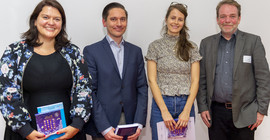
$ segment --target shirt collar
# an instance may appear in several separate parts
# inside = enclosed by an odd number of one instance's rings
[[[237,35],[238,29],[233,33],[231,38],[235,37]],[[222,34],[222,32],[219,33],[220,37],[223,37],[224,38]]]
[[[106,35],[106,38],[109,44],[112,45],[113,44],[119,47],[120,45],[120,47],[123,46],[124,46],[124,40],[123,38],[118,46],[118,43],[113,40],[109,35]]]

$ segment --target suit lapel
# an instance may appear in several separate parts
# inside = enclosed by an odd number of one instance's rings
[[[212,53],[213,54],[212,57],[212,62],[213,66],[212,64],[212,71],[213,69],[212,74],[213,79],[212,79],[214,82],[215,78],[216,65],[217,61],[218,49],[220,38],[220,34],[219,34],[215,35],[215,36],[213,40],[213,43],[211,47]]]
[[[129,49],[129,48],[126,42],[124,42],[124,62],[123,66],[122,79],[124,79],[125,74],[128,63]]]
[[[106,53],[114,67],[114,68],[119,76],[120,78],[119,72],[115,58],[111,49],[110,45],[107,40],[106,37],[102,40],[102,45]]]
[[[244,47],[244,41],[245,43],[243,36],[243,32],[242,32],[238,30],[238,32],[236,36],[235,52],[233,53],[235,53],[234,56],[234,60],[233,73],[233,77],[234,77],[238,64],[241,60],[239,59],[241,59],[241,55]]]

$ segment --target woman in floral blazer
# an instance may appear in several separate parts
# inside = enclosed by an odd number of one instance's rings
[[[66,20],[64,11],[61,5],[56,0],[43,0],[37,5],[30,18],[30,29],[21,36],[26,39],[12,44],[5,50],[5,51],[0,61],[0,110],[6,122],[6,126],[5,139],[25,139],[23,138],[32,139],[40,138],[43,139],[48,137],[43,134],[38,132],[30,125],[33,118],[30,117],[35,115],[30,113],[28,109],[32,106],[25,102],[24,91],[24,86],[25,72],[27,68],[36,56],[43,58],[53,55],[64,58],[65,62],[70,69],[72,77],[70,81],[72,81],[70,85],[70,104],[69,113],[72,123],[65,128],[58,131],[58,134],[64,133],[66,134],[60,138],[69,139],[76,135],[82,128],[85,122],[87,122],[90,116],[90,112],[92,104],[90,82],[91,78],[88,72],[87,67],[81,55],[78,47],[70,43],[67,37],[65,30]],[[84,136],[75,138],[85,139],[85,134]]]

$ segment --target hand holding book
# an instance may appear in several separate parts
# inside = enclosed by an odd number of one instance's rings
[[[79,131],[79,129],[71,126],[67,126],[66,128],[61,129],[56,132],[57,135],[64,135],[60,137],[58,138],[60,139],[69,139],[76,135]]]
[[[123,139],[123,136],[118,136],[120,135],[115,134],[115,128],[112,128],[108,131],[110,132],[107,132],[104,136],[105,139]]]
[[[142,130],[138,127],[135,134],[132,135],[127,137],[129,139],[133,139],[131,140],[135,139],[134,140],[138,139],[138,138],[140,135]]]
[[[166,126],[164,122],[164,121],[159,122],[157,123],[158,139],[163,140],[196,140],[195,133],[194,117],[190,117],[187,127],[183,127],[179,129],[177,129],[170,131]]]
[[[188,128],[186,127],[188,126],[184,127],[177,128],[173,130],[168,130],[168,138],[172,138],[175,137],[173,138],[182,137],[186,137],[186,133]],[[175,119],[176,122],[178,122],[178,119]]]
[[[35,130],[33,131],[27,136],[26,135],[26,139],[41,139],[39,138],[45,139],[49,137],[50,136],[46,136],[46,135]]]
[[[120,136],[124,136],[125,137],[130,136],[136,133],[137,129],[139,126],[139,124],[128,124],[124,125],[118,125],[115,131],[115,134]]]

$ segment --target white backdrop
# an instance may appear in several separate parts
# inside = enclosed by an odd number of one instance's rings
[[[156,39],[160,38],[160,34],[166,11],[171,2],[171,0],[117,0],[125,6],[129,14],[128,23],[128,28],[126,34],[124,35],[126,40],[135,44],[141,47],[145,56],[149,43]],[[71,41],[82,49],[87,45],[98,41],[102,39],[106,33],[102,25],[101,13],[105,5],[112,1],[110,0],[59,0],[66,12],[67,20],[67,31]],[[28,29],[28,23],[29,17],[39,0],[0,0],[0,56],[8,45],[20,39],[20,35]],[[190,39],[197,43],[199,45],[201,39],[205,37],[219,32],[219,29],[216,23],[215,7],[220,0],[172,0],[184,3],[188,5],[188,11],[189,15],[187,19],[187,24],[190,29],[189,33],[191,37]],[[270,42],[269,38],[270,28],[269,29],[270,15],[269,0],[241,0],[243,1],[238,0],[242,6],[242,18],[238,29],[256,34],[261,36],[263,42],[267,53],[268,63],[270,60]],[[270,136],[270,118],[266,116],[261,126],[257,129],[255,139],[258,140],[269,140]],[[204,125],[198,113],[196,116],[196,134],[197,140],[208,140],[207,128]],[[142,133],[141,140],[151,140],[151,130],[149,126],[149,114],[147,124]],[[0,117],[0,139],[3,138],[5,126],[5,123],[2,117]],[[149,91],[149,105],[148,112],[150,115],[151,93]]]

